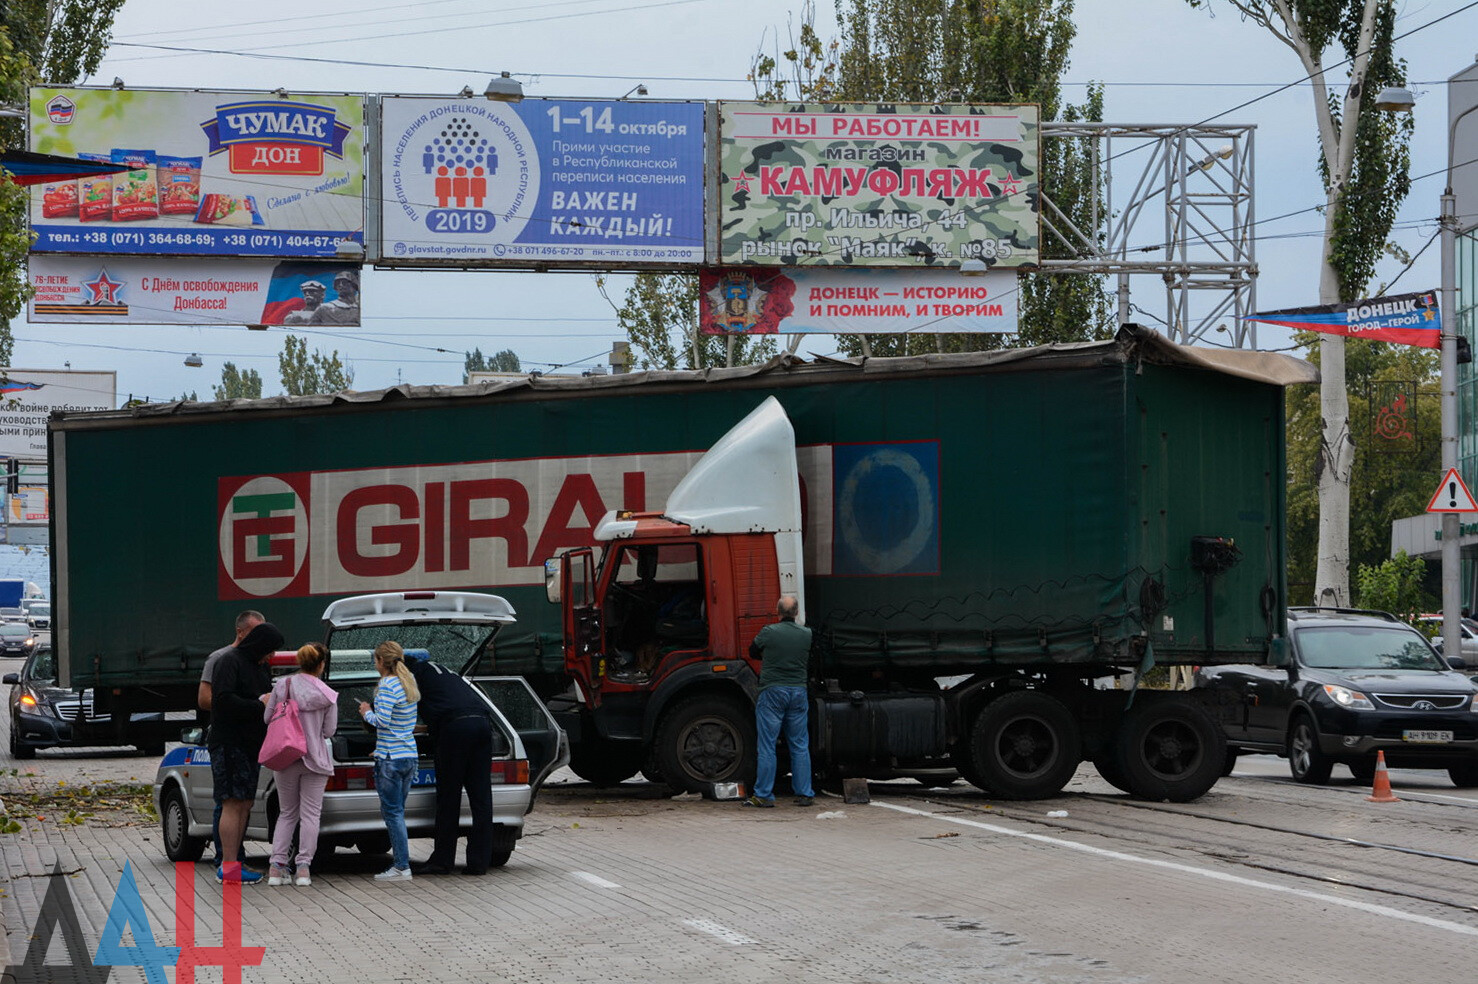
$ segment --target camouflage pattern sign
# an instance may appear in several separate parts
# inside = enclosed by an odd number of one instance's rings
[[[717,225],[719,262],[729,265],[956,267],[964,260],[978,257],[991,267],[1019,267],[1039,262],[1038,107],[1026,105],[799,104],[720,102]]]

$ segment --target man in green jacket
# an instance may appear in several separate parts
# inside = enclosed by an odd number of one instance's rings
[[[797,806],[813,806],[813,791],[809,750],[807,678],[812,635],[810,629],[796,623],[799,606],[795,596],[787,595],[779,599],[777,610],[780,621],[762,628],[749,648],[751,656],[762,660],[759,696],[756,705],[757,744],[757,776],[753,795],[743,801],[747,807],[774,808],[773,789],[777,767],[776,754],[777,742],[782,726],[791,761],[792,788]]]

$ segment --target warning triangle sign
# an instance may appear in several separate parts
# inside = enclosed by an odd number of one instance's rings
[[[1478,503],[1458,472],[1457,468],[1450,468],[1443,477],[1442,481],[1429,503],[1426,511],[1430,513],[1461,513],[1478,512]]]

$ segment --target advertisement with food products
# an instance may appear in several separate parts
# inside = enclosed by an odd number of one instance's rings
[[[29,258],[29,280],[33,293],[27,305],[30,323],[93,324],[265,325],[336,327],[360,325],[360,269],[356,264],[343,261],[174,257],[80,256],[34,254]]]
[[[716,215],[721,263],[731,265],[952,268],[968,260],[981,260],[988,269],[1036,265],[1039,258],[1039,110],[1031,105],[787,104],[720,102]]]
[[[30,146],[33,151],[129,166],[125,171],[48,183],[32,189],[31,226],[36,237],[32,252],[297,257],[335,257],[346,239],[363,244],[364,97],[348,95],[36,87],[30,90]]]
[[[475,98],[385,96],[381,103],[382,240],[384,265],[617,266],[700,264],[704,257],[704,107],[702,103],[605,100],[524,99],[516,104]]]

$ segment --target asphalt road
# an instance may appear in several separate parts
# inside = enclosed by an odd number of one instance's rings
[[[813,808],[747,809],[735,803],[673,798],[643,781],[599,791],[563,772],[545,789],[510,865],[484,878],[424,878],[391,889],[371,882],[385,860],[346,852],[319,859],[312,889],[247,889],[242,941],[267,948],[262,965],[245,969],[243,981],[367,980],[574,982],[646,981],[1029,982],[1468,981],[1478,940],[1478,792],[1455,790],[1441,773],[1394,771],[1398,804],[1370,804],[1366,787],[1341,776],[1324,788],[1295,785],[1279,758],[1248,757],[1208,795],[1189,805],[1130,801],[1085,768],[1060,798],[1027,804],[994,801],[963,782],[938,790],[907,782],[873,784],[869,805],[822,797]],[[175,884],[153,821],[101,805],[93,816],[22,815],[16,832],[0,835],[0,912],[12,961],[24,956],[53,863],[66,871],[89,952],[95,949],[126,860],[162,940],[174,940]],[[34,762],[0,762],[0,797],[18,804],[80,786],[152,778],[153,762],[121,749],[94,753],[44,750]],[[220,891],[202,865],[191,868],[200,940],[218,941],[223,918]],[[111,980],[143,980],[135,969],[119,967]],[[415,840],[412,856],[424,859],[430,844]]]

